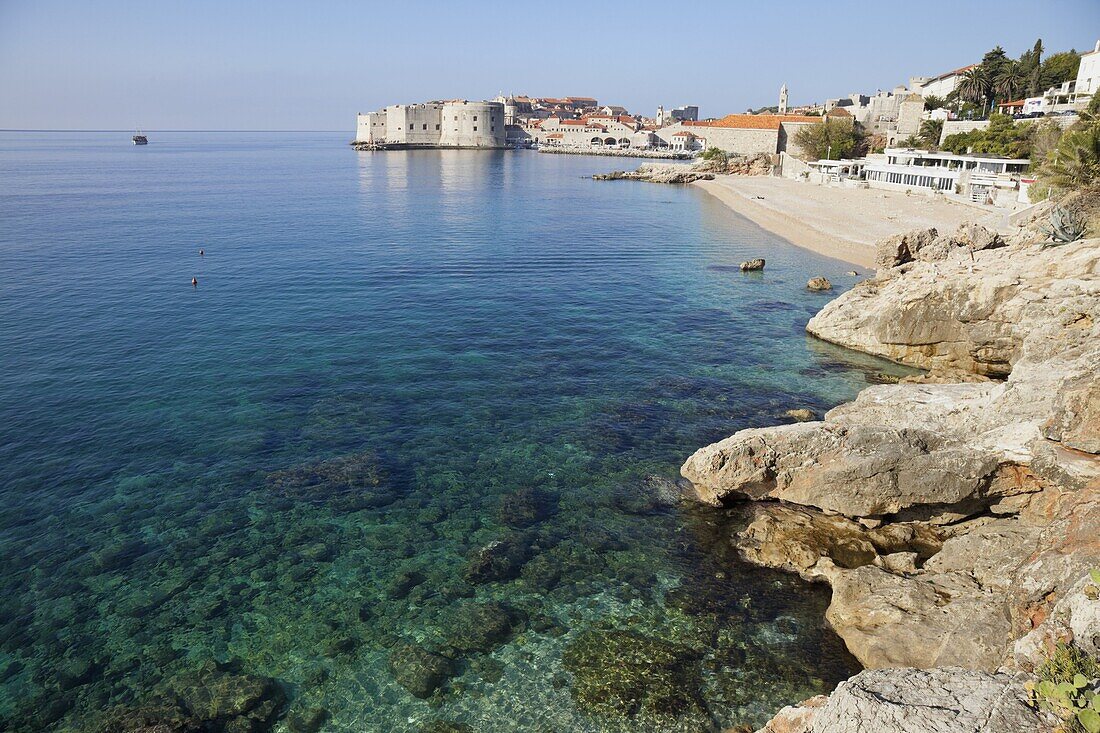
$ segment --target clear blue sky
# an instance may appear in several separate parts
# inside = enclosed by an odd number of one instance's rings
[[[548,0],[521,3],[467,2],[208,1],[0,0],[0,128],[94,129],[274,129],[353,130],[355,113],[394,103],[439,98],[487,98],[501,91],[544,96],[591,96],[651,115],[656,105],[698,104],[706,117],[774,103],[780,84],[788,83],[793,104],[903,84],[909,76],[936,74],[977,60],[997,43],[1016,57],[1041,36],[1048,51],[1090,49],[1100,35],[1100,0],[861,2],[838,0],[763,2]]]

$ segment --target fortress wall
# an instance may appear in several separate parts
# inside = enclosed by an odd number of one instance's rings
[[[387,127],[386,142],[391,143],[413,145],[434,146],[439,144],[441,121],[441,106],[432,104],[420,104],[416,105],[396,105],[386,108]]]
[[[478,147],[497,148],[506,146],[506,133],[503,104],[498,102],[455,102],[444,104],[441,111],[442,128],[438,144],[442,147],[458,147],[469,148]]]
[[[671,144],[673,134],[686,130],[707,140],[708,147],[717,147],[729,153],[744,155],[752,155],[760,153],[768,153],[773,154],[777,152],[779,133],[778,129],[749,129],[714,127],[686,126],[676,124],[656,130],[656,135],[665,142]]]
[[[387,132],[387,115],[385,111],[357,115],[356,142],[366,142],[372,139],[376,142],[380,142],[385,139]]]

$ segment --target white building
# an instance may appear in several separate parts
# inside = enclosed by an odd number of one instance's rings
[[[971,69],[975,68],[979,64],[972,64],[939,75],[925,81],[912,91],[918,91],[923,97],[935,96],[943,99],[956,90],[964,74]]]
[[[959,193],[975,203],[991,203],[1005,206],[1014,204],[1018,197],[1020,182],[1030,163],[1028,159],[1016,159],[986,155],[965,155],[901,148],[887,148],[883,154],[867,156],[862,175],[870,187],[897,190],[910,190],[929,193]]]
[[[1076,94],[1090,97],[1100,89],[1100,40],[1098,40],[1093,51],[1082,54],[1075,85]]]

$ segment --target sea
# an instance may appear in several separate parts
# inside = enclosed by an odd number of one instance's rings
[[[698,188],[589,178],[636,164],[628,159],[498,151],[355,152],[348,133],[152,132],[148,146],[133,146],[128,132],[0,132],[0,730],[111,732],[161,724],[164,730],[458,733],[464,731],[710,731],[763,724],[777,708],[829,690],[859,667],[824,621],[828,589],[741,562],[730,542],[751,512],[744,504],[715,509],[687,500],[678,468],[695,449],[745,428],[785,423],[788,408],[830,409],[875,382],[896,378],[901,368],[814,340],[803,331],[809,317],[857,280],[851,265],[800,249],[747,221]],[[806,279],[821,275],[834,282],[834,293],[809,292]],[[739,261],[764,256],[763,272],[741,273]]]

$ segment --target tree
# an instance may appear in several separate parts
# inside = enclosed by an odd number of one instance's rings
[[[1057,53],[1050,56],[1042,63],[1040,71],[1040,90],[1045,90],[1060,85],[1065,82],[1076,78],[1080,62],[1080,57],[1074,49],[1068,52]]]
[[[1042,90],[1040,87],[1040,75],[1042,59],[1042,54],[1044,50],[1041,39],[1037,39],[1036,43],[1030,51],[1025,53],[1027,60],[1025,65],[1024,61],[1024,57],[1021,57],[1021,72],[1024,73],[1028,80],[1028,87],[1027,91],[1029,96],[1037,96]]]
[[[923,142],[922,146],[931,149],[937,147],[943,130],[944,121],[930,119],[922,121],[918,134],[919,139]]]
[[[1002,65],[999,73],[993,80],[993,90],[996,96],[1004,103],[1016,99],[1024,84],[1024,78],[1020,71],[1019,64],[1011,61]]]
[[[945,107],[947,104],[947,100],[936,95],[930,95],[925,98],[925,110],[929,111]]]
[[[1084,129],[1067,131],[1062,137],[1048,165],[1044,166],[1043,177],[1054,188],[1072,190],[1095,183],[1100,182],[1100,124],[1093,124]]]
[[[990,121],[987,128],[949,135],[940,146],[943,150],[959,154],[969,152],[1005,156],[1015,158],[1029,158],[1031,153],[1031,141],[1035,126],[1028,122],[1017,124],[1007,115],[995,114],[990,116]]]
[[[970,102],[976,105],[983,106],[990,93],[990,81],[988,73],[983,66],[979,65],[964,72],[956,89],[959,99],[965,102]]]
[[[838,159],[849,156],[863,141],[863,130],[849,121],[825,119],[822,123],[807,125],[796,132],[793,142],[811,159]]]

